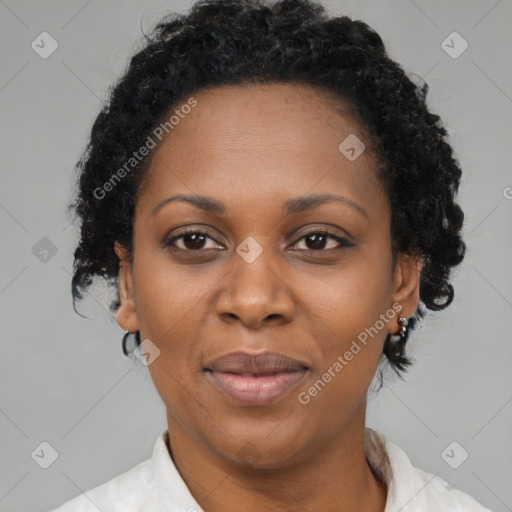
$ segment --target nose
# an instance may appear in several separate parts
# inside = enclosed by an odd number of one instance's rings
[[[224,286],[217,302],[217,313],[226,323],[241,322],[247,327],[253,329],[258,329],[268,325],[281,325],[291,321],[295,313],[295,304],[290,287],[289,278],[280,270],[280,266],[269,255],[270,249],[266,248],[255,261],[249,263],[237,254],[233,255],[232,267],[222,282]]]

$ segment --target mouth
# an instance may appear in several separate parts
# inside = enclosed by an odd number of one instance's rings
[[[238,352],[229,354],[214,361],[203,369],[212,384],[226,396],[241,405],[263,405],[271,403],[282,397],[296,387],[309,370],[308,366],[296,360],[274,352],[266,352],[258,354],[250,354],[243,352]]]
[[[237,402],[244,405],[262,405],[270,403],[276,400],[291,390],[305,375],[307,369],[282,372],[261,374],[219,372],[206,369],[205,370],[210,377],[213,384],[222,391]]]

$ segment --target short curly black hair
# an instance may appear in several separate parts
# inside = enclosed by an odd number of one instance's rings
[[[117,288],[117,299],[110,305],[112,312],[119,308],[118,274],[119,260],[113,249],[115,240],[125,246],[131,255],[135,205],[150,157],[143,157],[104,198],[98,192],[146,141],[148,136],[183,99],[195,92],[214,86],[275,82],[311,85],[331,91],[354,107],[361,125],[368,130],[372,147],[382,165],[377,173],[390,199],[393,259],[398,251],[424,259],[420,280],[420,303],[409,323],[409,332],[427,311],[444,309],[453,301],[454,291],[449,279],[451,269],[463,260],[466,247],[461,237],[464,213],[454,201],[459,185],[461,170],[450,146],[439,116],[430,113],[426,105],[427,84],[421,87],[406,74],[400,65],[389,58],[381,37],[365,23],[347,16],[329,17],[322,5],[311,0],[280,0],[272,3],[261,0],[198,0],[186,14],[171,13],[163,18],[145,37],[143,48],[132,57],[125,73],[110,89],[108,99],[94,122],[88,144],[76,166],[79,175],[76,194],[69,207],[80,221],[80,241],[74,253],[72,285],[73,306],[91,284],[94,276],[102,277]],[[388,334],[383,349],[384,358],[399,375],[412,363],[405,353],[406,336],[397,344]]]

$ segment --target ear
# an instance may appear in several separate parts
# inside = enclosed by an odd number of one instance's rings
[[[114,249],[120,260],[119,283],[119,292],[121,305],[118,310],[116,317],[117,322],[123,330],[133,332],[139,330],[139,326],[135,306],[132,273],[132,264],[127,255],[127,249],[116,241],[114,244]]]
[[[398,322],[399,317],[403,317],[410,318],[416,310],[419,302],[420,280],[421,272],[424,262],[422,258],[415,256],[402,253],[398,253],[397,258],[393,281],[393,304],[397,303],[401,306],[401,310],[397,311],[394,322],[389,322],[388,329],[390,333],[395,333],[400,330],[400,326]]]

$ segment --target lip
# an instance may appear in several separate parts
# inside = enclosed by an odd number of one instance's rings
[[[220,357],[207,364],[204,370],[214,385],[237,403],[245,405],[264,405],[275,401],[293,389],[305,375],[310,368],[305,363],[276,352],[265,352],[254,354],[243,352],[233,352]]]

